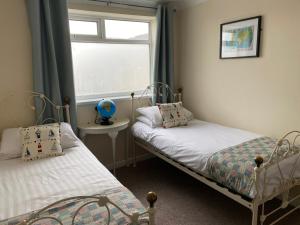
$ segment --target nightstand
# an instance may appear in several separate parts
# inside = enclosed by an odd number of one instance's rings
[[[111,138],[112,144],[113,164],[113,171],[114,175],[116,175],[115,171],[116,165],[116,139],[118,135],[119,132],[128,128],[130,122],[131,121],[127,118],[123,119],[118,119],[112,120],[115,122],[111,125],[107,125],[93,124],[82,124],[78,126],[79,132],[80,137],[83,142],[86,136],[86,135],[93,134],[106,134]],[[129,132],[127,129],[126,142],[126,162],[128,165],[128,154]]]

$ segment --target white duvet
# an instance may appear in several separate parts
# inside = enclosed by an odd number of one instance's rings
[[[219,151],[242,143],[256,138],[261,137],[261,135],[238,129],[223,126],[198,120],[191,120],[188,124],[188,126],[183,126],[166,129],[161,127],[156,128],[152,128],[141,122],[136,122],[132,128],[133,135],[149,143],[161,151],[168,156],[190,168],[205,175],[208,175],[206,166],[209,158],[215,153]]]
[[[90,195],[99,194],[113,188],[121,187],[122,185],[94,156],[80,141],[79,146],[64,150],[66,155],[42,159],[34,161],[25,162],[20,159],[4,160],[0,160],[0,221],[9,218],[27,213],[41,208],[61,199],[73,196],[82,195]]]

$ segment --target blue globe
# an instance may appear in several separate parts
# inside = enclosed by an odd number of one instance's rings
[[[108,99],[101,99],[97,105],[97,110],[99,114],[100,114],[102,118],[104,118],[108,119],[112,117],[116,111],[116,106],[114,102],[112,100]]]

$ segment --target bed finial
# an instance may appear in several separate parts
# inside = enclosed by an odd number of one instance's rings
[[[255,162],[258,168],[262,165],[264,161],[263,157],[259,156],[257,156],[255,160]]]
[[[133,99],[135,94],[135,93],[133,92],[130,94]]]
[[[67,96],[66,95],[63,99],[63,102],[65,110],[66,122],[70,124],[71,123],[70,114],[70,110],[71,98]]]
[[[71,100],[70,97],[66,96],[63,98],[63,103],[66,105],[70,105]]]
[[[157,200],[157,194],[156,193],[151,191],[152,192],[148,192],[147,196],[147,200],[150,206],[150,208],[154,208],[154,205]]]
[[[23,221],[18,224],[20,225],[27,225],[27,220],[25,218]]]
[[[182,94],[183,90],[181,87],[177,89],[178,94],[177,92],[177,99],[178,97],[177,101],[182,102]]]

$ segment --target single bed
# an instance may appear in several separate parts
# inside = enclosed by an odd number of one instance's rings
[[[257,225],[258,214],[261,225],[265,222],[267,217],[278,212],[282,208],[286,208],[290,203],[294,203],[300,196],[289,197],[290,189],[300,184],[300,149],[296,143],[300,133],[297,131],[291,132],[277,140],[257,134],[242,130],[223,126],[194,119],[189,121],[187,126],[174,127],[166,129],[162,127],[157,127],[153,128],[142,122],[136,121],[132,128],[135,144],[145,149],[174,166],[234,200],[251,210],[253,215],[252,220],[252,225]],[[271,212],[265,212],[264,207],[266,202],[282,194],[282,205]],[[298,206],[271,223],[275,224],[289,214],[299,208]],[[164,85],[160,83],[159,91],[163,89]],[[262,206],[262,212],[259,214],[259,206]],[[133,121],[136,116],[133,110]],[[134,98],[132,98],[133,105],[134,107]]]
[[[78,142],[78,146],[65,150],[65,155],[56,157],[48,158],[27,162],[22,161],[21,158],[0,161],[0,217],[0,221],[5,220],[1,224],[10,224],[10,221],[15,220],[15,215],[25,215],[51,204],[59,200],[75,196],[91,196],[96,194],[103,195],[112,195],[114,199],[126,206],[129,213],[133,209],[141,212],[145,209],[137,200],[94,156],[81,142]],[[121,201],[118,196],[122,197],[126,196],[126,203]],[[4,220],[11,217],[13,219]],[[132,203],[132,205],[126,204],[127,203]]]
[[[232,168],[228,172],[222,168],[222,174],[228,177],[225,179],[215,173],[213,167],[221,168],[225,160],[214,161],[214,157],[222,152],[235,148],[240,149],[242,153],[245,149],[241,149],[244,143],[250,144],[254,142],[259,143],[259,148],[255,150],[255,154],[263,155],[261,149],[267,140],[269,144],[271,152],[277,143],[268,138],[261,135],[238,129],[223,126],[194,119],[188,122],[188,126],[175,127],[171,129],[165,129],[161,127],[156,128],[152,128],[141,122],[136,122],[132,127],[132,132],[136,139],[144,143],[148,143],[157,149],[158,152],[175,161],[195,172],[200,174],[205,177],[214,180],[219,184],[224,185],[232,191],[240,194],[246,198],[250,199],[254,199],[256,195],[256,191],[255,184],[243,174],[240,174]],[[251,161],[251,164],[248,163],[246,169],[249,173],[249,178],[253,175],[255,164],[254,160],[255,156],[245,154],[241,154],[241,158],[246,162]],[[264,194],[266,196],[271,195],[273,190],[279,183],[274,179],[272,187],[269,187]],[[282,172],[288,175],[289,167],[283,167]],[[300,165],[294,175],[300,178]],[[294,162],[297,156],[293,156],[289,161]],[[229,163],[234,167],[238,166],[232,161]],[[225,154],[230,155],[229,150]],[[270,173],[274,177],[276,175]]]
[[[64,155],[31,161],[23,161],[20,157],[8,159],[4,155],[0,154],[0,225],[33,224],[101,224],[127,224],[131,223],[138,224],[154,224],[154,203],[156,199],[155,193],[148,194],[147,199],[150,204],[149,208],[145,209],[138,199],[113,176],[95,157],[78,138],[74,147],[64,149]]]

